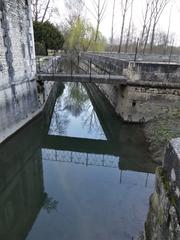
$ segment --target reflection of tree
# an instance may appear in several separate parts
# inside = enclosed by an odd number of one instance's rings
[[[44,203],[43,208],[44,209],[48,212],[46,213],[49,213],[54,210],[56,210],[57,212],[58,201],[54,200],[51,196],[50,198],[47,193],[45,194],[46,196]]]
[[[66,97],[65,98],[65,104],[64,109],[69,111],[75,117],[79,116],[83,110],[86,102],[89,98],[87,93],[82,84],[78,83],[69,83],[68,86],[68,93]]]
[[[60,135],[65,134],[65,132],[69,122],[68,116],[69,115],[63,112],[62,103],[62,97],[58,98],[55,105],[53,114],[49,131],[49,134],[53,134],[55,135],[59,134]]]
[[[68,83],[64,92],[63,96],[58,98],[55,105],[53,114],[49,131],[49,134],[58,135],[64,135],[66,134],[66,130],[70,121],[71,117],[70,114],[75,117],[77,117],[81,115],[82,114],[83,127],[87,128],[89,133],[96,132],[100,135],[103,135],[103,133],[96,114],[95,110],[94,110],[90,100],[87,92],[83,85],[80,83]]]
[[[95,111],[93,107],[92,106],[91,102],[89,100],[89,104],[86,105],[85,114],[83,117],[83,127],[87,126],[88,130],[89,133],[94,132],[101,134],[99,135],[104,135],[100,125],[99,120]]]

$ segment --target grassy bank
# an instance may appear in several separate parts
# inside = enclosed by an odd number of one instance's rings
[[[145,128],[145,133],[146,139],[149,145],[149,149],[152,155],[153,161],[160,163],[162,163],[168,141],[172,139],[173,138],[180,137],[180,112],[179,112],[175,114],[168,114],[159,116],[158,118],[146,123]]]

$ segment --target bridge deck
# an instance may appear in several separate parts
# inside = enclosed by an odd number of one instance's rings
[[[70,82],[74,82],[91,83],[89,82],[96,83],[107,83],[105,84],[119,83],[122,85],[127,85],[127,79],[125,76],[113,75],[107,75],[91,74],[93,75],[87,74],[64,74],[42,73],[44,74],[39,74],[37,75],[40,80],[45,81],[53,81]]]
[[[165,88],[172,89],[180,89],[180,82],[171,82],[163,81],[165,82],[147,81],[136,81],[128,80],[125,76],[113,75],[109,75],[91,74],[93,75],[85,74],[72,74],[74,75],[68,74],[59,74],[47,73],[37,74],[38,79],[44,81],[50,81],[69,82],[73,82],[90,83],[94,83],[111,84],[115,84],[117,83],[121,85],[130,86],[141,87],[158,88],[167,89]]]

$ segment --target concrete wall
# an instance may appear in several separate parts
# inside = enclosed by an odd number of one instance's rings
[[[180,98],[180,90],[160,88],[140,87],[126,86],[103,84],[99,84],[99,87],[109,100],[115,109],[117,114],[121,116],[124,121],[131,122],[146,122],[164,113],[175,113],[180,111],[180,104],[179,106]]]
[[[155,191],[152,195],[150,201],[150,206],[148,215],[147,220],[145,224],[145,240],[180,240],[180,138],[177,139],[173,139],[170,143],[167,149],[163,165],[163,167],[159,167],[156,172],[156,180]]]
[[[34,45],[30,0],[1,0],[0,3],[0,124],[0,131],[4,130],[14,125],[23,119],[27,117],[27,115],[37,110],[38,105],[37,102],[37,96],[35,76],[36,72]]]
[[[132,61],[133,62],[129,62],[129,64],[127,68],[123,69],[123,75],[127,76],[131,81],[142,81],[147,82],[145,81],[154,82],[158,82],[165,83],[163,82],[175,83],[179,83],[180,73],[180,65],[175,63],[169,63],[171,64],[166,63],[154,62],[136,62],[136,63]]]
[[[104,69],[113,74],[118,74],[126,76],[130,81],[155,82],[162,82],[160,83],[169,82],[174,82],[179,83],[180,73],[180,63],[178,62],[172,62],[166,61],[164,62],[158,61],[162,58],[156,58],[156,62],[153,55],[149,55],[148,57],[149,61],[143,61],[146,60],[145,56],[144,57],[145,59],[138,59],[138,57],[135,61],[134,57],[130,58],[129,59],[129,55],[124,55],[124,57],[120,58],[113,55],[94,54],[86,53],[81,53],[81,57],[82,59],[87,61],[91,61],[98,67],[102,69]]]

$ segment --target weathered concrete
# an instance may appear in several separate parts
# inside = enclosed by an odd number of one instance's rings
[[[38,80],[47,81],[51,81],[68,82],[72,82],[91,83],[108,83],[106,84],[120,83],[120,85],[127,85],[127,78],[123,76],[111,75],[107,75],[91,74],[93,75],[87,74],[60,74],[56,73],[52,74],[45,73],[47,74],[39,74],[36,76],[40,79]]]
[[[104,93],[111,103],[115,109],[117,114],[121,116],[124,121],[131,122],[146,122],[156,117],[160,114],[167,113],[175,113],[180,111],[180,104],[179,106],[180,98],[180,89],[170,89],[158,87],[154,87],[132,86],[121,86],[117,84],[111,85],[112,86],[105,84],[99,85],[100,90]]]
[[[0,123],[0,131],[1,133],[12,127],[25,119],[35,112],[38,108],[38,103],[36,85],[35,77],[36,71],[34,44],[33,31],[31,13],[31,4],[30,0],[16,0],[12,1],[8,0],[1,0],[0,5]]]
[[[121,58],[121,54],[119,57],[113,55],[103,54],[85,53],[81,53],[81,58],[84,60],[91,62],[97,66],[102,67],[110,72],[123,75],[127,77],[128,77],[129,80],[136,81],[141,81],[164,82],[179,82],[180,76],[180,62],[173,62],[167,61],[161,62],[163,61],[158,61],[158,57],[156,62],[155,60],[154,62],[153,55],[151,55],[152,59],[152,61],[150,61],[150,55],[149,57],[149,61],[145,61],[142,59],[137,60],[137,59],[131,57],[130,58],[128,54],[122,57]]]
[[[145,240],[180,240],[180,173],[180,138],[177,139],[173,139],[170,143],[167,149],[164,161],[163,167],[159,167],[156,172],[156,184],[155,191],[152,195],[150,201],[150,207],[147,219],[145,226]]]
[[[138,54],[132,53],[128,53],[106,52],[87,52],[90,54],[94,54],[109,57],[117,59],[122,59],[130,61],[134,61],[134,59],[139,62],[156,62],[154,63],[161,62],[169,62],[176,63],[176,64],[180,63],[180,55],[172,54],[171,56],[166,54],[159,54],[137,53]]]
[[[105,55],[89,53],[82,53],[81,56],[83,60],[83,66],[86,66],[84,62],[92,61],[94,71],[103,71],[103,68],[115,74],[120,74],[127,78],[127,84],[123,86],[123,85],[116,83],[111,85],[105,84],[98,84],[99,88],[106,96],[115,109],[117,114],[120,115],[123,120],[129,122],[146,122],[165,113],[176,113],[180,111],[180,104],[179,106],[180,98],[180,67],[179,63],[159,62],[151,62],[139,61],[133,62],[128,58],[119,58]]]

